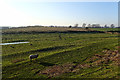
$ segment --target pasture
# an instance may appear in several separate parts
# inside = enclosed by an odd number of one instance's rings
[[[3,30],[2,41],[3,43],[14,42],[28,42],[30,43],[23,44],[19,44],[3,45],[2,48],[2,77],[3,79],[8,78],[118,78],[120,75],[120,71],[119,73],[118,68],[119,63],[115,60],[119,58],[115,56],[118,55],[119,57],[119,52],[117,52],[117,51],[119,47],[118,42],[119,38],[118,34],[112,34],[101,32],[97,32],[91,29],[90,30],[81,28],[55,28],[39,27],[33,28],[35,27],[31,27],[29,28],[20,28]],[[30,61],[29,56],[29,55],[33,54],[39,54],[38,58],[33,60],[34,61]],[[110,53],[109,58],[110,56],[109,61],[107,61],[108,57],[105,56],[109,54]],[[96,57],[95,55],[103,56],[100,58]],[[112,53],[116,53],[114,57]]]
[[[120,29],[118,28],[92,28],[93,30],[104,31],[120,31]]]

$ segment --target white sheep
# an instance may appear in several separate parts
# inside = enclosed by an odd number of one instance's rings
[[[38,57],[38,54],[33,54],[35,55],[31,55],[29,56],[30,60],[31,60]]]

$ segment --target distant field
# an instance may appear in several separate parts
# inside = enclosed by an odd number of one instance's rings
[[[61,32],[70,31],[88,31],[86,29],[82,28],[66,28],[60,27],[62,28],[58,27],[59,28],[55,27],[30,27],[26,28],[27,27],[23,28],[9,29],[4,30],[2,31],[7,33],[16,32],[48,32],[57,31]]]
[[[118,28],[92,28],[90,29],[101,31],[120,31],[120,29]]]
[[[26,41],[31,43],[22,44],[6,45],[2,45],[2,57],[3,61],[2,66],[2,75],[3,79],[8,78],[17,78],[15,79],[22,78],[117,78],[120,76],[120,72],[118,71],[118,67],[119,63],[118,58],[120,55],[117,51],[118,49],[118,38],[119,38],[118,34],[111,34],[98,32],[94,33],[92,31],[94,30],[90,30],[82,28],[45,28],[41,27],[41,28],[36,27],[36,28],[30,27],[32,28],[7,29],[9,30],[3,30],[2,41],[2,42],[6,43],[7,42],[13,42]],[[39,55],[38,59],[34,60],[30,63],[29,56],[31,54],[35,54],[38,53]],[[37,32],[45,32],[43,33],[33,33],[34,31]],[[74,31],[72,32],[65,32],[67,31]],[[49,32],[55,32],[53,33],[47,33]],[[77,32],[75,31],[79,31],[79,33]],[[19,32],[20,34],[16,33]],[[84,33],[81,32],[84,31]],[[23,32],[22,34],[20,33]]]

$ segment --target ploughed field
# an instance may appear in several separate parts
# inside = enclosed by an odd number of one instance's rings
[[[3,79],[8,78],[119,78],[120,74],[118,67],[120,66],[120,62],[117,60],[120,60],[120,54],[118,51],[119,47],[120,48],[118,44],[119,40],[118,38],[119,38],[118,34],[102,32],[100,31],[95,31],[91,29],[75,28],[54,28],[34,27],[31,27],[27,28],[19,28],[13,29],[3,30],[2,41],[3,43],[14,42],[28,42],[30,43],[20,44],[2,45],[2,75]],[[29,55],[31,54],[39,54],[38,58],[31,61],[30,62]]]

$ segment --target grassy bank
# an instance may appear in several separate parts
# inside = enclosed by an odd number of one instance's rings
[[[94,64],[94,60],[93,62],[89,61],[95,54],[104,55],[103,50],[109,49],[115,51],[113,50],[117,50],[118,42],[118,34],[99,33],[90,33],[90,31],[89,31],[85,29],[80,29],[75,28],[71,29],[71,31],[79,31],[79,33],[73,32],[63,33],[59,32],[62,30],[63,32],[68,30],[70,28],[46,28],[42,29],[45,33],[33,33],[30,31],[34,29],[28,28],[25,29],[21,28],[19,29],[9,29],[2,32],[6,33],[8,34],[3,34],[2,38],[2,42],[7,43],[5,42],[9,42],[28,41],[29,43],[24,44],[4,45],[2,47],[2,55],[3,61],[2,65],[3,73],[2,72],[3,78],[46,78],[50,77],[63,78],[109,78],[117,78],[120,73],[118,71],[118,67],[117,65],[113,65],[114,61],[110,61],[107,63],[103,63],[100,65],[94,65],[90,67],[81,68],[81,67],[76,68],[75,66],[80,65],[86,64],[87,65]],[[31,62],[30,63],[29,56],[31,54],[35,54],[38,53],[39,57]],[[47,33],[47,31],[58,31],[58,32],[51,33]],[[23,33],[17,34],[16,35],[16,31],[21,32],[25,32],[27,33]],[[49,72],[50,69],[52,71],[53,67],[56,70],[52,72]],[[84,33],[80,33],[80,31],[88,31],[89,33],[85,32]],[[40,28],[35,30],[38,30],[35,32],[40,32]],[[14,34],[9,34],[13,32],[15,32]],[[45,31],[47,29],[49,30]]]

